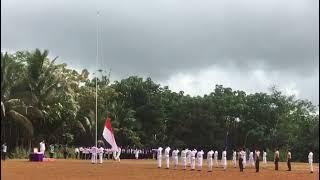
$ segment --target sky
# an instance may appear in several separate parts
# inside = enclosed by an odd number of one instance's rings
[[[214,1],[210,0],[99,0],[82,1],[76,0],[6,0],[1,2],[1,51],[9,51],[43,49],[48,49],[52,57],[59,56],[58,62],[67,63],[70,67],[80,70],[85,68],[92,72],[98,69],[111,69],[111,79],[118,80],[133,75],[152,78],[152,80],[177,92],[182,91],[193,96],[208,94],[214,90],[216,83],[237,90],[243,90],[248,93],[263,92],[269,92],[270,87],[274,85],[286,95],[294,95],[298,98],[310,100],[316,106],[319,102],[319,0],[218,0]],[[98,30],[98,62],[96,61],[97,43],[97,28]],[[96,11],[101,12],[98,18]]]

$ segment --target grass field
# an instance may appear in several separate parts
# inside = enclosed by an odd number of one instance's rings
[[[274,171],[273,162],[268,162],[267,166],[260,164],[261,168],[259,173],[256,173],[254,168],[247,167],[242,174],[239,172],[239,168],[232,168],[229,160],[227,170],[225,171],[221,168],[214,168],[212,172],[207,172],[206,162],[205,161],[202,171],[194,171],[178,169],[158,169],[156,160],[123,160],[119,163],[111,160],[106,161],[102,164],[91,164],[90,161],[80,160],[63,160],[59,159],[52,162],[30,162],[27,160],[8,160],[4,162],[1,162],[1,179],[6,180],[88,180],[104,180],[108,179],[123,180],[162,180],[197,179],[234,180],[319,180],[319,165],[314,163],[314,173],[310,174],[307,163],[292,163],[292,172],[285,171],[287,170],[286,163],[280,163],[279,167],[279,171]]]

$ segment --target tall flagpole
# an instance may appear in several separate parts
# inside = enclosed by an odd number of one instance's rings
[[[99,40],[98,42],[99,34],[98,28],[99,18],[99,11],[97,11],[97,15],[96,30],[96,67],[98,70],[98,61],[99,45]],[[96,71],[96,120],[95,118],[96,122],[95,124],[96,124],[95,141],[95,146],[97,149],[97,121],[98,111],[97,104],[98,100],[97,96],[98,84],[97,82],[98,78],[98,74]],[[96,162],[97,160],[97,155],[95,158]]]

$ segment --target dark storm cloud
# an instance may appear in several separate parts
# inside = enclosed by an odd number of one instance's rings
[[[76,68],[87,68],[91,70],[95,69],[96,37],[96,17],[95,12],[98,8],[101,12],[100,23],[100,57],[103,61],[100,66],[111,68],[114,76],[123,77],[134,74],[149,76],[156,80],[165,81],[172,75],[181,71],[195,72],[212,65],[216,65],[222,67],[230,64],[238,66],[238,70],[244,72],[258,68],[266,71],[290,74],[303,78],[312,76],[319,71],[318,66],[319,49],[318,44],[319,35],[318,31],[319,27],[318,18],[319,8],[317,0],[289,0],[281,1],[271,0],[261,1],[251,0],[235,1],[163,0],[159,1],[147,0],[130,1],[126,0],[98,1],[78,1],[74,0],[64,1],[60,0],[50,1],[23,1],[11,0],[2,2],[2,38],[1,43],[3,48],[12,50],[42,48],[49,49],[52,56],[58,55],[62,61]]]

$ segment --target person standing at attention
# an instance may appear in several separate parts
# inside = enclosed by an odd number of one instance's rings
[[[277,148],[274,155],[275,171],[276,170],[278,170],[279,154],[279,152]]]
[[[287,152],[287,162],[288,170],[286,171],[291,171],[291,153],[289,149]]]

